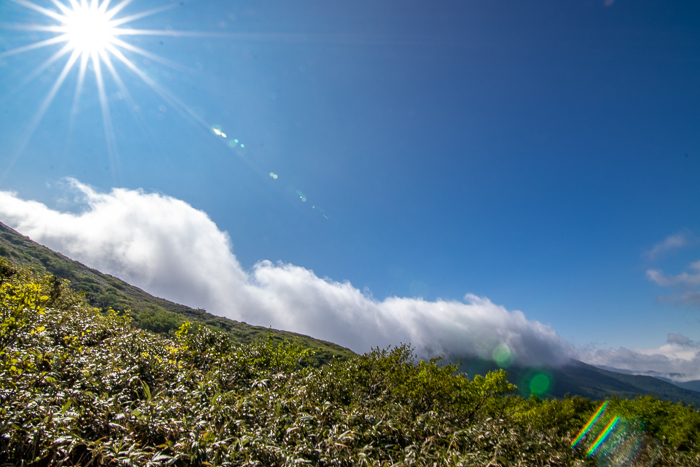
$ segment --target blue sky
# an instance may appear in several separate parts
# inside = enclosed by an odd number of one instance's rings
[[[68,176],[102,194],[120,188],[170,196],[206,213],[219,229],[229,233],[237,261],[248,272],[262,259],[296,265],[335,281],[346,282],[379,301],[392,296],[461,301],[468,292],[550,326],[574,346],[649,348],[664,345],[670,332],[700,341],[697,270],[691,267],[700,257],[700,5],[691,1],[663,2],[618,0],[534,1],[294,1],[134,0],[119,13],[120,17],[164,6],[173,8],[127,23],[130,28],[187,32],[150,36],[122,36],[122,40],[177,64],[174,68],[125,49],[124,55],[182,107],[162,96],[115,58],[114,64],[133,101],[126,98],[102,65],[114,140],[111,154],[94,74],[89,68],[77,107],[73,107],[78,69],[74,66],[32,134],[22,137],[65,64],[66,55],[23,87],[22,80],[62,46],[58,44],[12,55],[11,50],[51,37],[55,33],[17,29],[18,24],[55,24],[51,19],[19,2],[0,2],[0,189],[59,211],[81,212],[70,196]],[[55,9],[49,0],[34,0],[35,4]]]

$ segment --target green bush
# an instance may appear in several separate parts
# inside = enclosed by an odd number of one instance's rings
[[[299,343],[268,338],[245,345],[235,345],[228,334],[185,322],[169,337],[133,327],[129,314],[105,313],[90,307],[61,281],[51,277],[39,278],[0,260],[0,465],[212,465],[281,466],[303,464],[326,466],[382,465],[535,466],[613,465],[615,452],[588,458],[582,448],[570,449],[570,442],[598,404],[579,397],[558,400],[522,399],[501,370],[470,380],[453,365],[442,365],[441,360],[419,361],[409,346],[380,349],[344,360],[334,359],[322,367],[312,365],[313,352]],[[697,429],[698,413],[694,409],[649,398],[632,401],[614,401],[610,409],[632,420],[642,419],[647,429],[647,457],[631,455],[624,465],[698,465]],[[678,430],[673,429],[676,420],[682,420]]]

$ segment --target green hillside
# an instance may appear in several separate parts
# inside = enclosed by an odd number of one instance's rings
[[[216,316],[199,309],[194,309],[155,297],[119,279],[87,267],[35,242],[0,223],[0,257],[5,257],[17,264],[27,266],[41,273],[48,273],[70,281],[71,288],[84,294],[87,303],[105,312],[110,308],[121,311],[130,310],[134,325],[143,329],[171,336],[184,322],[191,322],[195,325],[201,324],[211,329],[226,332],[235,344],[246,344],[267,339],[268,332],[274,342],[279,343],[286,339],[295,341],[304,347],[316,349],[313,359],[315,364],[328,363],[334,355],[342,360],[354,355],[352,351],[332,343],[293,333],[256,326]],[[509,368],[508,380],[519,387],[522,395],[530,395],[530,381],[535,374],[543,373],[549,378],[550,384],[540,395],[544,397],[563,398],[566,393],[594,399],[603,399],[610,396],[633,398],[639,395],[655,395],[661,399],[675,402],[682,401],[700,406],[700,393],[656,378],[621,374],[593,367],[573,360],[569,365],[559,369]],[[494,362],[464,357],[460,369],[470,375],[483,374],[499,369]]]
[[[410,348],[405,346],[334,360],[323,366],[310,365],[310,350],[287,340],[278,344],[271,340],[235,345],[229,334],[187,323],[171,336],[135,328],[127,316],[99,312],[58,279],[38,276],[0,259],[0,465],[44,466],[63,465],[287,466],[528,466],[700,466],[700,412],[693,408],[648,397],[632,400],[612,399],[600,418],[572,449],[572,442],[599,404],[581,397],[552,400],[519,397],[502,370],[469,379],[453,365],[443,365],[439,360],[417,361]]]
[[[520,388],[520,393],[526,397],[532,392],[530,387],[534,378],[538,376],[546,383],[537,393],[542,397],[563,398],[566,394],[582,396],[587,398],[601,400],[611,396],[628,399],[632,399],[640,395],[652,395],[660,399],[675,402],[680,401],[700,407],[700,393],[693,389],[692,384],[686,387],[653,377],[627,374],[605,370],[572,359],[567,364],[557,368],[544,368],[512,366],[508,368],[509,380]],[[465,356],[461,361],[460,369],[468,374],[484,374],[489,371],[495,371],[500,367],[494,362]]]
[[[673,382],[671,383],[675,385],[682,388],[698,392],[700,392],[700,380],[694,380],[696,381],[680,382]]]
[[[117,278],[100,272],[42,246],[5,225],[0,222],[0,257],[4,257],[16,264],[30,267],[41,273],[48,273],[63,279],[69,280],[72,290],[84,293],[87,303],[105,312],[110,308],[120,311],[129,310],[136,326],[140,328],[160,333],[173,333],[185,322],[189,321],[197,325],[202,324],[214,330],[220,330],[229,334],[235,343],[247,343],[266,338],[269,332],[275,342],[280,342],[285,339],[297,340],[302,346],[317,349],[315,360],[320,363],[329,361],[331,357],[347,358],[354,353],[350,350],[329,342],[319,340],[299,334],[256,326],[213,315],[201,309],[195,309],[153,296]]]
[[[552,396],[559,397],[565,393],[577,394],[589,398],[601,399],[612,395],[622,398],[633,398],[639,395],[653,395],[663,400],[680,401],[700,407],[700,393],[650,376],[631,375],[608,371],[577,361],[573,361],[568,365],[553,371],[554,383]]]

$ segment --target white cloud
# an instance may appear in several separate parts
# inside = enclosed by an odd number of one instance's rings
[[[312,270],[290,264],[261,261],[249,271],[243,270],[232,251],[231,241],[206,214],[173,197],[138,190],[116,189],[104,195],[74,180],[68,180],[81,202],[82,211],[76,213],[56,211],[38,202],[22,200],[13,193],[0,191],[0,220],[35,240],[95,268],[121,278],[155,295],[248,323],[293,331],[338,343],[361,353],[372,347],[411,343],[423,357],[445,354],[452,357],[477,355],[488,359],[499,345],[506,344],[519,364],[560,364],[572,356],[596,365],[604,365],[642,374],[665,375],[682,381],[700,378],[700,346],[683,336],[670,334],[667,343],[658,348],[635,350],[623,349],[579,350],[560,338],[551,327],[529,320],[519,311],[509,311],[485,298],[467,294],[462,301],[427,301],[420,299],[393,297],[377,300],[348,283],[318,277]],[[669,278],[657,271],[648,273],[649,278],[662,285],[695,284],[695,275],[687,273]],[[700,272],[700,264],[694,262],[688,270]]]
[[[487,358],[499,344],[505,344],[512,352],[517,364],[557,364],[565,362],[573,352],[572,348],[548,326],[528,320],[521,311],[509,311],[487,299],[468,294],[463,301],[425,301],[421,299],[392,297],[380,301],[364,294],[348,282],[338,282],[316,276],[313,271],[294,265],[260,260],[251,271],[243,270],[232,251],[231,241],[206,214],[177,199],[139,190],[115,189],[104,195],[74,180],[68,181],[82,199],[84,210],[78,213],[59,212],[37,202],[22,200],[13,193],[0,191],[0,220],[42,244],[95,268],[121,278],[155,295],[249,323],[297,332],[328,340],[361,352],[372,347],[412,343],[421,356],[448,355],[456,356],[479,355]]]
[[[692,236],[689,231],[683,231],[669,236],[665,239],[652,247],[650,250],[646,251],[645,256],[649,259],[653,260],[673,250],[692,245],[697,243],[697,239]]]
[[[219,284],[208,279],[212,277],[229,284],[238,284],[246,280],[233,255],[229,254],[230,242],[227,234],[220,231],[204,212],[196,210],[183,201],[157,194],[148,194],[138,190],[115,189],[109,194],[100,194],[73,179],[69,181],[81,196],[86,210],[77,214],[58,212],[40,203],[21,200],[11,193],[0,191],[0,220],[35,240],[89,266],[119,277],[133,284],[146,287],[151,293],[189,304],[207,303],[208,298],[219,294]]]
[[[661,296],[661,300],[700,305],[700,261],[695,261],[687,266],[685,271],[675,276],[666,276],[662,271],[655,269],[651,269],[646,271],[647,278],[658,285],[664,287],[671,287],[677,292],[673,295],[669,296]]]
[[[631,350],[625,348],[592,350],[581,353],[580,358],[591,364],[615,368],[637,374],[666,377],[681,382],[700,379],[700,344],[678,334],[668,334],[667,343],[656,348]]]

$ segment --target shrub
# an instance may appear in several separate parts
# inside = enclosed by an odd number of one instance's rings
[[[531,466],[595,465],[581,449],[571,450],[568,444],[598,404],[578,397],[554,401],[517,397],[503,370],[470,380],[453,365],[442,364],[441,360],[419,361],[408,345],[376,350],[342,361],[336,358],[320,368],[311,364],[314,352],[293,341],[278,342],[271,338],[236,347],[227,334],[185,322],[169,337],[134,328],[128,315],[91,309],[61,281],[51,277],[40,278],[0,260],[0,463],[22,465],[244,465],[276,466],[306,464],[324,466],[384,465]],[[659,441],[648,445],[661,454],[630,459],[629,465],[698,465],[697,410],[649,398],[611,404],[621,415],[640,418]],[[681,419],[680,429],[674,430],[674,419]],[[597,462],[612,458],[600,455]]]

